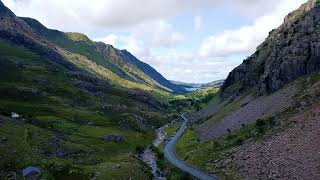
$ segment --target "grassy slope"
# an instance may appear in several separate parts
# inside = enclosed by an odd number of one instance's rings
[[[285,125],[279,128],[278,125],[286,122],[286,120],[297,112],[298,106],[296,105],[294,107],[276,115],[273,117],[257,121],[255,124],[249,125],[231,133],[231,134],[216,139],[204,141],[200,140],[196,130],[201,125],[194,125],[186,131],[175,147],[175,151],[179,157],[194,166],[199,168],[204,171],[217,174],[223,179],[234,178],[233,172],[228,169],[220,169],[213,166],[209,166],[207,163],[211,164],[215,162],[223,161],[226,153],[233,148],[239,146],[248,140],[258,141],[259,139],[267,134],[271,134],[287,127]],[[320,80],[320,75],[312,75],[310,76],[299,78],[298,85],[300,91],[295,98],[296,104],[302,101],[307,101],[304,95],[303,91],[308,88],[308,86]],[[218,121],[224,117],[227,114],[237,109],[236,102],[223,107],[208,120],[212,122]],[[306,79],[311,79],[306,83]],[[278,122],[280,118],[281,122]]]
[[[48,29],[41,24],[37,21],[33,19],[27,18],[21,18],[26,22],[44,38],[60,47],[77,56],[81,56],[81,59],[86,59],[97,66],[99,66],[105,70],[105,76],[109,77],[108,81],[115,83],[116,85],[120,85],[124,82],[129,83],[139,84],[138,89],[140,85],[141,86],[146,86],[153,89],[165,89],[160,86],[153,80],[144,74],[143,72],[136,68],[127,65],[120,56],[117,56],[115,52],[117,50],[112,47],[112,52],[110,52],[110,57],[105,57],[98,51],[96,47],[96,43],[89,39],[86,35],[79,33],[70,32],[66,33],[55,30]],[[122,65],[118,65],[117,61]],[[63,55],[66,52],[62,52]]]
[[[95,97],[81,91],[73,85],[72,79],[67,76],[63,67],[59,67],[57,72],[50,71],[51,66],[55,66],[48,61],[24,48],[11,45],[1,40],[0,45],[0,71],[4,74],[0,78],[0,114],[8,114],[13,111],[17,112],[26,118],[25,122],[9,120],[0,123],[0,137],[4,137],[8,140],[0,148],[1,159],[0,164],[0,178],[4,178],[12,171],[18,171],[29,165],[33,165],[41,167],[44,178],[51,178],[80,179],[95,175],[99,179],[103,179],[131,177],[135,179],[143,179],[149,176],[144,167],[134,156],[137,148],[151,143],[154,135],[152,130],[136,131],[120,128],[118,124],[118,120],[122,114],[105,114],[99,111],[104,101],[104,97]],[[110,88],[105,96],[109,103],[117,104],[121,102],[131,107],[145,108],[143,104],[132,99],[126,99],[118,95],[118,91]],[[111,133],[121,134],[127,141],[122,144],[102,141],[103,136]],[[61,148],[66,154],[60,157],[56,155]],[[20,71],[17,64],[23,63],[24,69]],[[153,120],[161,122],[160,116],[156,116]],[[45,79],[46,83],[39,83],[39,79]],[[150,119],[154,117],[151,112]]]

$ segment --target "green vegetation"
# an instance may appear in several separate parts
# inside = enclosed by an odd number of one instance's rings
[[[89,89],[79,87],[78,84],[85,83],[91,83],[89,74],[83,73],[83,77],[75,77],[70,75],[68,70],[64,66],[55,64],[46,58],[26,49],[0,40],[0,70],[3,74],[0,78],[0,122],[0,135],[5,141],[1,142],[0,179],[7,179],[13,172],[17,172],[30,165],[41,167],[42,178],[49,179],[89,179],[95,177],[99,179],[109,179],[113,178],[122,179],[129,177],[136,179],[148,179],[151,175],[141,161],[135,158],[136,149],[151,144],[154,137],[153,129],[145,127],[153,126],[158,127],[166,123],[167,118],[159,113],[155,108],[162,108],[158,107],[149,108],[148,104],[129,95],[129,89],[107,85],[100,89],[101,93],[97,95]],[[119,134],[125,139],[124,143],[107,142],[103,137],[110,134]],[[12,111],[22,115],[22,119],[14,120],[6,118]],[[134,119],[139,117],[145,120],[141,123],[137,123]],[[125,106],[124,110],[115,110],[120,105]],[[109,109],[103,109],[107,103]],[[151,93],[158,94],[151,89],[150,89]]]
[[[180,110],[181,111],[185,109],[194,109],[195,111],[199,111],[200,109],[204,107],[211,101],[218,98],[218,94],[219,88],[205,88],[207,89],[202,89],[188,93],[184,95],[178,95],[173,97],[169,102],[172,108]]]
[[[169,137],[173,135],[174,135],[175,132],[179,129],[181,124],[179,123],[181,122],[177,122],[175,123],[174,123],[170,125],[166,128],[163,130],[167,133],[167,137]]]
[[[142,86],[143,89],[153,89],[157,91],[167,91],[165,87],[160,86],[138,68],[130,65],[123,58],[119,53],[123,53],[109,45],[102,45],[92,41],[84,34],[71,32],[65,33],[59,31],[48,29],[34,19],[26,18],[21,18],[26,22],[35,30],[36,30],[39,35],[63,49],[59,49],[61,54],[63,54],[66,58],[79,66],[79,62],[83,66],[89,66],[97,71],[103,71],[103,77],[108,80],[112,83],[118,86],[121,85],[124,87],[128,84],[134,84],[134,88],[139,88]],[[104,51],[108,51],[107,53]]]
[[[217,174],[223,179],[234,178],[232,166],[230,167],[224,167],[217,165],[220,162],[224,162],[229,153],[229,151],[241,145],[247,141],[259,141],[259,139],[265,136],[282,130],[292,125],[291,123],[286,121],[291,117],[301,111],[301,102],[304,102],[302,106],[306,109],[315,103],[319,103],[314,97],[307,93],[306,89],[311,90],[311,86],[320,81],[320,74],[314,74],[299,78],[299,79],[291,84],[298,88],[298,92],[294,99],[294,106],[280,113],[276,114],[272,117],[264,119],[258,119],[254,124],[244,125],[243,123],[242,128],[233,131],[226,129],[227,134],[226,135],[216,139],[207,140],[203,140],[198,136],[197,129],[207,125],[207,123],[214,123],[222,119],[224,116],[240,107],[237,102],[228,103],[222,103],[218,111],[212,116],[201,122],[203,124],[193,124],[183,135],[177,144],[175,148],[177,155],[188,163],[206,172]]]
[[[239,130],[232,132],[229,134],[217,139],[205,141],[204,140],[200,140],[197,134],[193,128],[187,130],[177,144],[175,150],[178,156],[185,161],[193,166],[198,168],[206,172],[215,173],[219,175],[223,178],[232,177],[232,173],[225,169],[218,169],[212,166],[209,166],[208,163],[216,161],[223,161],[227,152],[233,148],[243,144],[246,140],[260,137],[273,128],[277,124],[274,118],[263,120],[258,120],[254,125],[244,126]]]

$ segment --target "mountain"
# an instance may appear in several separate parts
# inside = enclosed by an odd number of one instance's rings
[[[103,43],[99,42],[100,43],[96,43],[96,46],[99,51],[108,59],[109,59],[114,63],[121,67],[122,68],[132,72],[133,76],[137,77],[140,76],[131,69],[136,69],[140,71],[137,73],[142,73],[149,77],[153,80],[157,82],[161,87],[165,87],[175,92],[186,92],[185,89],[179,86],[172,83],[166,79],[159,73],[153,68],[149,65],[139,60],[129,52],[126,50],[119,50]]]
[[[175,147],[175,153],[188,164],[192,165],[196,168],[219,177],[219,179],[320,179],[319,169],[320,157],[319,151],[320,145],[319,137],[320,131],[320,25],[320,0],[310,0],[299,8],[286,16],[282,25],[276,29],[272,30],[266,40],[257,48],[256,52],[230,73],[219,93],[214,94],[212,99],[201,109],[190,116],[194,123],[188,128]]]
[[[58,46],[63,48],[71,52],[80,54],[95,62],[99,65],[101,65],[108,69],[115,74],[124,79],[138,83],[144,84],[148,86],[153,86],[161,88],[180,93],[185,91],[184,89],[178,86],[171,83],[162,76],[162,75],[149,65],[139,60],[129,52],[125,50],[119,50],[110,45],[105,44],[101,42],[95,42],[91,41],[88,37],[82,34],[78,33],[66,33],[55,30],[48,29],[35,19],[27,18],[19,18],[24,21],[38,34],[42,37]]]
[[[277,91],[285,85],[304,75],[310,74],[319,71],[320,67],[320,42],[319,37],[320,33],[319,24],[320,18],[319,14],[320,4],[319,0],[310,0],[298,9],[286,16],[284,22],[279,28],[272,30],[266,40],[259,46],[254,54],[245,60],[240,66],[236,68],[230,73],[223,86],[221,96],[225,99],[235,96],[239,96],[253,90],[259,95],[271,93]]]
[[[200,89],[208,88],[217,86],[221,86],[224,82],[226,80],[215,80],[217,81],[213,81],[208,83],[188,83],[177,81],[171,81],[171,83],[178,85],[184,88],[189,91],[192,91]]]
[[[176,110],[168,103],[173,96],[170,90],[183,91],[183,89],[168,82],[150,66],[141,62],[129,53],[99,42],[93,42],[85,35],[78,33],[65,33],[60,31],[48,29],[35,19],[18,17],[0,2],[0,151],[0,179],[21,179],[26,178],[26,174],[33,176],[41,175],[41,179],[147,179],[152,175],[136,156],[143,148],[151,144],[154,138],[154,129],[170,122]]]

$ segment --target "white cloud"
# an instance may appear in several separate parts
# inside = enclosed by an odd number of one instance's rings
[[[159,21],[155,24],[150,26],[149,25],[150,29],[149,33],[152,33],[152,39],[148,42],[152,45],[161,46],[173,46],[182,43],[185,39],[184,35],[182,33],[174,31],[172,25],[162,20],[160,21]]]
[[[255,50],[255,47],[264,40],[270,30],[277,27],[282,21],[284,16],[290,11],[296,8],[307,0],[200,0],[102,0],[51,0],[3,0],[3,2],[19,16],[26,16],[38,19],[48,27],[65,31],[69,31],[84,32],[88,34],[94,34],[95,37],[102,36],[98,40],[114,45],[121,49],[127,49],[140,59],[150,64],[166,77],[169,79],[191,82],[205,82],[225,78],[230,71],[242,61],[242,59],[234,59],[248,55]],[[224,10],[235,12],[240,16],[245,16],[251,23],[235,29],[226,30],[210,35],[204,39],[201,44],[196,44],[194,49],[182,48],[184,43],[195,43],[188,40],[193,38],[191,34],[183,34],[174,28],[179,25],[172,24],[171,18],[175,16],[199,14],[203,16],[202,11],[213,11],[218,8],[224,8]],[[202,16],[197,16],[188,20],[193,23],[193,27],[195,31],[204,31],[203,27],[204,25]],[[161,46],[161,52],[157,51]]]
[[[119,36],[118,36],[115,34],[110,34],[106,36],[106,37],[98,39],[95,39],[95,41],[100,41],[105,43],[108,44],[115,46],[117,40],[119,40]]]
[[[107,35],[107,36],[100,38],[96,38],[97,41],[102,41],[108,44],[116,45],[117,44],[125,44],[117,48],[128,48],[128,50],[133,51],[137,50],[139,46],[139,49],[145,48],[158,47],[170,48],[182,44],[185,40],[185,36],[181,33],[173,30],[173,25],[164,20],[157,20],[152,22],[143,23],[134,27],[130,28],[130,32],[129,35],[117,35],[113,33]]]
[[[201,31],[203,27],[204,23],[203,22],[203,17],[201,16],[195,16],[193,20],[194,28],[195,31]]]
[[[231,70],[239,64],[228,58],[202,58],[198,56],[196,52],[191,52],[177,51],[172,49],[169,53],[165,54],[159,54],[153,53],[148,59],[144,60],[153,66],[166,77],[171,80],[176,80],[188,82],[194,82],[194,83],[198,82],[203,83],[211,81],[220,79],[224,79]]]
[[[231,30],[227,30],[219,34],[210,36],[208,38],[204,39],[200,47],[200,55],[209,57],[210,56],[218,57],[223,56],[230,56],[242,54],[248,54],[253,52],[258,45],[264,41],[270,31],[278,26],[282,23],[284,17],[291,11],[295,9],[306,0],[282,0],[279,4],[274,11],[270,12],[267,14],[257,18],[252,25],[243,26],[238,29]]]
[[[95,27],[116,28],[125,28],[139,24],[144,22],[153,21],[157,19],[165,19],[176,15],[183,12],[193,12],[198,10],[220,6],[228,6],[251,16],[255,17],[265,13],[274,8],[274,4],[278,4],[279,0],[240,0],[236,1],[232,0],[187,0],[131,0],[89,0],[56,0],[52,1],[46,0],[3,0],[4,3],[16,13],[20,16],[27,16],[35,18],[52,28],[58,28],[67,31],[75,30],[74,28],[87,30]]]

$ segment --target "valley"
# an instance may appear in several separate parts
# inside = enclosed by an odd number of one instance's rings
[[[240,65],[231,71],[225,80],[212,81],[208,83],[186,83],[168,80],[149,64],[141,61],[127,50],[120,50],[109,44],[94,41],[84,34],[73,32],[64,32],[48,28],[35,19],[17,16],[0,1],[0,179],[56,179],[60,180],[149,179],[283,179],[320,179],[320,144],[318,138],[320,134],[320,0],[310,0],[285,17],[283,24],[270,32],[265,41]]]

